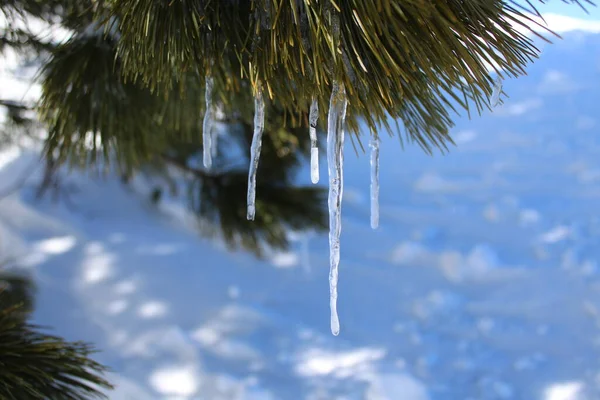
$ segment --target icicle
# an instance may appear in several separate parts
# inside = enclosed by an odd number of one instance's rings
[[[205,97],[206,109],[203,124],[203,163],[206,168],[211,168],[212,164],[212,156],[213,152],[212,147],[212,139],[211,130],[213,129],[214,117],[214,113],[212,101],[214,82],[212,76],[207,75],[205,79]]]
[[[337,311],[337,296],[338,270],[340,258],[341,212],[343,189],[343,160],[344,128],[347,104],[346,92],[343,84],[334,80],[328,117],[327,150],[329,178],[329,195],[328,199],[330,232],[329,233],[330,257],[330,273],[329,277],[330,289],[331,327],[332,334],[338,336],[340,327]]]
[[[211,155],[214,160],[217,157],[218,151],[218,132],[215,126],[213,125],[212,133],[211,138]]]
[[[502,90],[503,86],[502,79],[499,75],[494,83],[494,86],[491,99],[491,103],[492,107],[497,107],[500,103],[500,97]]]
[[[264,128],[264,108],[265,108],[262,90],[259,88],[255,95],[255,105],[254,126],[254,130],[251,148],[250,165],[248,181],[247,204],[247,220],[254,220],[255,216],[256,181],[256,177],[259,161],[262,143],[262,136]]]
[[[370,142],[371,152],[371,188],[371,225],[372,229],[377,229],[379,225],[379,163],[380,143],[380,139],[377,137],[373,137]]]
[[[311,179],[313,184],[319,183],[319,151],[317,141],[317,135],[316,131],[319,111],[317,98],[315,97],[311,102],[309,118],[309,131],[311,143]]]

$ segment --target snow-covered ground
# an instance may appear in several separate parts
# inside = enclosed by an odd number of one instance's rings
[[[122,186],[117,179],[100,181],[75,173],[66,179],[74,189],[67,202],[34,201],[33,192],[40,175],[36,173],[20,191],[0,200],[0,252],[32,273],[38,286],[36,322],[50,326],[69,339],[92,341],[103,351],[96,357],[114,370],[112,399],[305,400],[356,399],[381,400],[591,400],[600,398],[600,211],[600,116],[600,33],[566,32],[563,40],[544,48],[541,60],[529,68],[529,76],[505,83],[506,104],[479,118],[459,120],[454,133],[458,146],[445,156],[428,157],[412,145],[402,151],[396,138],[384,138],[381,151],[381,228],[370,230],[369,154],[356,158],[351,143],[347,142],[339,294],[341,336],[333,337],[329,331],[328,235],[297,235],[291,253],[274,255],[264,263],[244,253],[231,253],[197,235],[171,206],[155,209],[139,191]],[[9,148],[0,153],[0,189],[11,186],[36,161],[34,152]],[[326,164],[322,159],[320,175],[326,177]],[[0,86],[0,98],[8,93],[7,86]],[[598,24],[589,22],[588,30],[597,31]],[[310,183],[308,164],[304,179]]]

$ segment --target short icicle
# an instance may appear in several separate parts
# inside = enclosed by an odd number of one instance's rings
[[[337,300],[338,270],[340,259],[341,212],[343,190],[343,163],[344,129],[345,120],[348,101],[343,83],[334,80],[328,116],[327,149],[329,180],[329,194],[328,198],[329,218],[330,272],[329,279],[330,289],[331,331],[333,335],[338,336],[341,329],[337,312]]]
[[[319,111],[317,98],[316,97],[312,99],[310,108],[309,119],[309,130],[311,145],[311,180],[313,184],[319,183],[319,152],[317,140],[317,135],[316,131]]]
[[[492,107],[497,107],[500,103],[500,98],[503,87],[502,77],[498,76],[494,83],[494,86],[491,99],[491,103]]]
[[[262,144],[262,137],[264,129],[264,113],[265,105],[262,90],[259,86],[255,95],[254,132],[251,147],[250,164],[248,181],[247,204],[247,220],[255,220],[256,179]]]
[[[211,132],[214,128],[214,111],[212,97],[213,95],[214,81],[211,75],[207,75],[205,79],[205,97],[206,109],[203,122],[203,161],[204,167],[208,169],[212,166],[213,144],[212,142],[213,136]]]
[[[380,144],[380,140],[377,136],[372,137],[370,142],[371,154],[370,165],[371,163],[371,184],[370,188],[371,194],[371,225],[372,229],[377,229],[379,225],[379,162]]]

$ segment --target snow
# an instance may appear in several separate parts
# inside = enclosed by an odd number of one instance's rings
[[[75,238],[71,236],[66,236],[64,237],[58,237],[45,240],[38,242],[36,247],[38,251],[53,255],[65,253],[71,249],[75,246],[76,242]]]
[[[344,352],[331,352],[327,350],[314,349],[306,352],[298,364],[296,370],[299,375],[306,376],[320,376],[333,375],[341,377],[346,377],[355,375],[355,370],[363,370],[370,369],[370,364],[377,360],[381,360],[385,355],[385,351],[378,349],[360,349]]]
[[[78,190],[72,194],[73,208],[46,199],[35,202],[33,193],[42,171],[36,169],[21,190],[0,199],[0,258],[16,260],[15,267],[33,275],[37,288],[35,323],[53,327],[52,332],[71,340],[93,341],[102,351],[95,356],[115,371],[109,377],[117,387],[110,399],[321,400],[325,399],[410,400],[587,400],[600,398],[600,278],[597,267],[600,256],[599,124],[595,124],[600,82],[600,34],[566,33],[563,41],[541,46],[544,53],[525,78],[504,81],[507,98],[495,110],[473,120],[459,119],[453,133],[459,143],[447,156],[428,157],[412,145],[402,151],[396,139],[382,135],[380,211],[382,224],[376,232],[370,229],[368,197],[370,178],[368,153],[355,158],[351,142],[346,144],[343,249],[341,253],[343,292],[339,299],[344,329],[338,338],[330,335],[327,301],[329,248],[327,233],[296,233],[291,250],[258,260],[243,252],[229,253],[179,220],[190,215],[168,203],[159,208],[149,205],[143,181],[127,189],[117,179],[97,180],[76,171],[64,179]],[[11,148],[0,149],[0,190],[11,186],[36,159],[35,150]],[[28,85],[0,85],[0,97],[20,99]],[[570,84],[568,91],[543,90],[545,83],[557,85],[557,77]]]
[[[139,307],[138,311],[138,315],[146,319],[154,318],[158,318],[163,316],[167,314],[168,309],[164,302],[157,301],[150,301],[143,304]]]
[[[567,383],[556,384],[547,389],[546,394],[545,400],[581,400],[585,399],[581,395],[582,384],[579,382],[565,382]]]
[[[194,369],[194,366],[180,365],[182,366],[176,366],[164,367],[153,372],[149,379],[150,386],[157,392],[164,395],[170,395],[189,396],[195,393],[198,388],[198,383],[196,377],[197,373]]]
[[[382,374],[375,379],[367,394],[367,399],[372,400],[394,400],[398,399],[409,400],[429,400],[430,398],[423,384],[409,375],[399,374]]]

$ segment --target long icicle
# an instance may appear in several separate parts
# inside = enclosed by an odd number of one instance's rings
[[[250,164],[248,181],[247,204],[247,220],[254,220],[255,216],[256,178],[262,144],[262,137],[264,129],[264,111],[265,105],[262,90],[259,86],[255,95],[255,105],[254,126],[254,130],[251,148]]]
[[[309,131],[311,143],[311,180],[313,184],[319,183],[319,152],[317,140],[317,135],[316,131],[318,119],[319,110],[318,105],[318,101],[316,97],[314,97],[311,103],[309,117]]]
[[[331,331],[333,335],[338,336],[341,329],[337,312],[337,298],[338,272],[340,257],[341,213],[343,190],[343,162],[344,128],[347,104],[347,99],[344,84],[334,80],[328,116],[327,149],[329,180],[329,194],[328,198],[329,218],[330,271],[329,278],[330,289]]]
[[[375,136],[370,140],[371,154],[370,162],[371,166],[371,184],[370,188],[371,192],[371,225],[372,229],[377,229],[379,225],[379,165],[380,143],[380,139]]]
[[[212,156],[213,152],[212,147],[213,146],[212,139],[213,137],[211,133],[214,123],[214,111],[212,97],[213,95],[214,81],[212,76],[207,75],[205,79],[205,97],[206,109],[203,122],[203,164],[208,170],[212,165]]]

